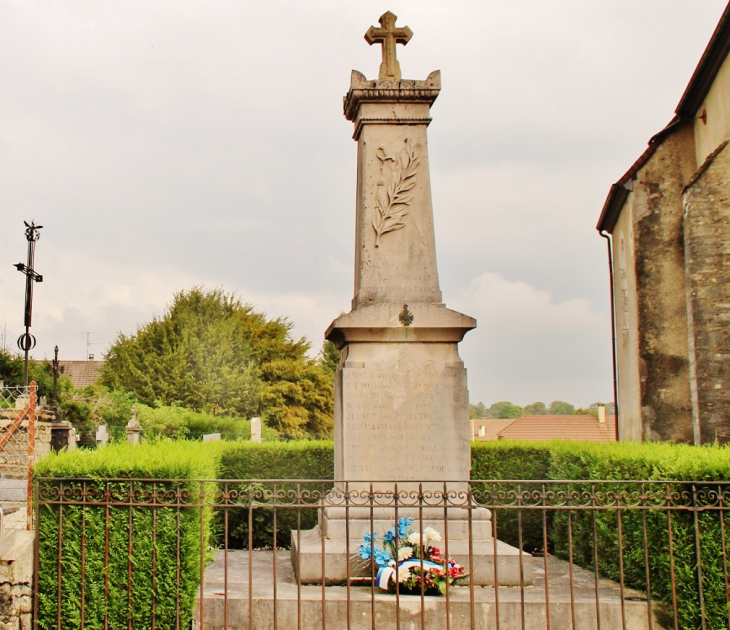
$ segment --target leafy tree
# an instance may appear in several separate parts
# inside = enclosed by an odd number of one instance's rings
[[[322,364],[307,357],[309,345],[305,339],[295,340],[290,336],[291,324],[287,319],[269,319],[238,298],[219,289],[194,288],[176,294],[163,316],[139,327],[135,334],[128,336],[121,333],[108,352],[102,372],[103,383],[111,388],[131,391],[143,403],[149,406],[176,404],[199,411],[244,417],[261,416],[262,421],[286,438],[325,437],[332,433],[333,391],[331,376]]]
[[[11,352],[5,349],[0,349],[0,380],[6,386],[22,386],[24,382],[24,356],[20,354]],[[31,359],[29,362],[28,381],[36,381],[38,397],[46,396],[50,399],[53,388],[53,378],[50,363],[46,361],[39,362]],[[70,380],[62,376],[59,380],[59,390],[66,390],[70,388]]]
[[[337,348],[334,343],[328,340],[325,340],[321,349],[318,359],[320,364],[328,374],[334,377],[338,365],[340,360],[341,352]]]
[[[525,415],[546,415],[549,413],[546,405],[542,402],[536,402],[531,404],[524,407],[524,411]]]
[[[483,402],[480,402],[475,405],[469,404],[469,415],[470,419],[474,419],[483,418],[487,417],[487,410]]]
[[[550,405],[548,411],[550,415],[574,415],[575,407],[569,403],[562,401],[553,401]]]
[[[490,406],[487,412],[487,417],[498,419],[516,419],[522,417],[524,414],[524,410],[520,407],[508,401],[500,401]]]

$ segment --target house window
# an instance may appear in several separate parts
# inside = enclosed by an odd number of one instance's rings
[[[486,434],[486,427],[483,425],[479,427],[478,432],[478,437],[484,437]]]

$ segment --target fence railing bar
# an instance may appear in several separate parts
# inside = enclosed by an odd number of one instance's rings
[[[725,519],[724,513],[720,512],[719,517],[721,533],[722,563],[723,561],[723,575],[725,591],[725,604],[727,611],[727,616],[728,628],[730,628],[730,583],[728,573],[727,549]],[[718,495],[722,502],[723,493],[718,487]]]
[[[568,529],[569,566],[569,581],[570,603],[571,625],[571,630],[576,630],[575,607],[574,578],[574,573],[573,569],[574,565],[574,553],[572,518],[573,514],[570,510],[567,517]]]
[[[676,578],[674,553],[673,530],[672,512],[668,509],[667,514],[668,548],[669,552],[671,589],[673,617],[674,626],[675,630],[679,630],[678,605]]]
[[[622,630],[627,630],[626,621],[625,598],[625,583],[624,562],[623,539],[623,526],[622,511],[620,508],[617,512],[617,532],[618,546],[619,568],[619,587],[621,614]]]
[[[301,630],[301,553],[298,553],[296,559],[296,569],[297,607],[297,630]],[[301,520],[301,507],[299,507],[296,512],[297,518],[297,527],[296,531],[297,541],[297,549],[301,550],[301,531],[302,527]],[[301,488],[298,484],[297,489],[297,496],[301,498]]]
[[[133,620],[132,597],[132,586],[133,582],[132,577],[133,531],[133,510],[134,488],[134,483],[131,483],[128,488],[129,497],[128,518],[128,541],[127,550],[128,554],[127,569],[127,579],[128,583],[127,594],[127,626],[128,630],[133,630],[132,622]]]
[[[549,589],[550,576],[548,563],[549,549],[548,537],[547,516],[547,510],[543,509],[542,513],[543,555],[544,580],[545,606],[546,630],[551,630],[550,598]],[[546,488],[544,484],[542,486],[542,494],[544,498],[546,495]]]
[[[371,552],[370,556],[371,560],[370,564],[371,572],[370,597],[371,619],[370,625],[371,630],[375,630],[375,585],[376,572],[374,559],[375,557],[375,545],[374,534],[375,530],[374,525],[374,499],[373,484],[369,483],[369,527],[371,535],[370,538]]]
[[[706,630],[707,625],[706,614],[705,600],[703,587],[704,585],[702,565],[701,532],[700,528],[699,515],[698,511],[694,511],[694,537],[696,558],[698,589],[700,608],[700,618],[702,630]],[[692,484],[692,501],[696,506],[697,500],[697,490],[696,485]]]
[[[229,612],[228,593],[229,571],[228,563],[229,557],[229,546],[228,542],[229,538],[229,508],[225,507],[224,510],[224,531],[223,542],[224,546],[223,550],[224,554],[224,590],[223,594],[224,598],[223,617],[223,626],[224,630],[228,630],[228,618]],[[227,496],[230,490],[228,484],[225,484],[225,492]],[[203,622],[201,619],[201,629]]]
[[[40,488],[37,484],[34,489],[34,495],[35,499],[33,503],[34,509],[36,513],[35,521],[37,526],[37,529],[33,544],[34,551],[33,566],[33,575],[32,579],[33,587],[33,600],[32,604],[33,616],[33,629],[38,630],[39,626],[39,611],[40,589],[39,581],[40,573],[40,535],[39,535],[42,517],[40,503]]]
[[[273,509],[273,515],[272,513],[273,523],[272,552],[273,561],[272,563],[273,571],[273,629],[277,630],[278,626],[277,587],[278,587],[277,572],[278,567],[277,556],[277,503],[278,491],[277,484],[273,484],[273,499],[272,503]]]
[[[426,588],[424,576],[425,576],[424,563],[424,553],[420,553],[420,573],[421,577],[420,600],[420,620],[421,630],[425,630],[425,590]],[[418,487],[418,528],[420,545],[424,548],[425,544],[423,537],[424,526],[423,517],[423,507],[424,497],[423,484],[419,482]]]
[[[349,489],[349,482],[344,482],[345,498],[345,542],[347,563],[346,578],[346,627],[348,630],[351,626],[351,598],[352,578],[349,558],[351,557],[349,544],[350,538],[350,512]]]
[[[152,507],[152,569],[151,582],[152,586],[151,603],[151,630],[156,630],[157,598],[157,523],[158,513],[156,507]],[[157,497],[157,484],[153,484],[153,503]]]
[[[450,616],[451,594],[449,564],[450,555],[448,542],[449,538],[448,523],[448,488],[445,482],[443,488],[444,524],[444,535],[443,539],[444,547],[444,558],[446,575],[445,592],[445,630],[450,630]],[[400,625],[399,623],[396,630],[400,630]],[[396,524],[397,522],[397,511],[396,513]],[[397,495],[397,487],[396,489],[396,497]],[[398,604],[396,609],[399,609]]]
[[[322,601],[321,605],[322,625],[322,629],[326,630],[326,558],[326,538],[323,527],[320,527],[320,532],[322,549],[321,562],[321,573],[322,577],[321,584]],[[324,487],[320,486],[319,501],[322,510],[324,509],[325,501]],[[349,573],[349,557],[347,561]]]
[[[248,487],[249,502],[248,515],[248,599],[248,628],[253,628],[253,541],[253,484],[249,482]]]
[[[81,541],[80,566],[81,570],[80,601],[80,630],[84,630],[85,626],[85,601],[86,593],[85,589],[86,583],[86,507],[82,505],[81,510]],[[86,482],[82,489],[82,496],[86,497]],[[39,537],[36,534],[36,539]]]
[[[596,511],[591,512],[592,524],[592,533],[594,568],[594,586],[595,598],[596,620],[596,626],[597,630],[601,630],[600,596],[599,587],[599,553],[598,536]],[[595,502],[595,487],[592,486],[593,501]]]
[[[204,623],[205,618],[204,611],[204,582],[205,560],[206,545],[205,534],[205,507],[201,507],[205,502],[205,484],[201,483],[199,493],[201,506],[200,509],[200,519],[199,523],[200,535],[200,544],[199,561],[200,565],[199,582],[199,616],[201,627]],[[227,591],[227,582],[226,589]]]
[[[104,561],[104,629],[108,630],[109,626],[109,559],[110,537],[110,505],[107,503],[105,507],[105,538]],[[110,486],[108,482],[105,485],[105,495],[108,501],[111,495]],[[178,557],[178,567],[179,565],[179,555]]]
[[[180,590],[181,574],[180,576],[181,553],[181,518],[179,501],[180,499],[180,489],[178,486],[175,493],[178,501],[178,503],[175,507],[176,528],[176,576],[175,597],[176,613],[175,624],[176,630],[180,630],[181,622],[180,597],[181,597]]]
[[[653,630],[653,613],[651,587],[651,568],[648,544],[648,537],[646,511],[641,512],[642,518],[642,531],[646,584],[647,608],[648,624],[649,630]],[[644,500],[645,494],[645,490],[643,484],[641,485],[642,500]]]
[[[523,548],[523,530],[522,511],[517,508],[517,517],[519,565],[520,589],[520,604],[521,626],[522,630],[525,630],[526,626],[525,595],[525,582],[524,565],[522,552]],[[518,484],[517,492],[518,500],[518,504],[520,504],[522,500],[522,486]]]

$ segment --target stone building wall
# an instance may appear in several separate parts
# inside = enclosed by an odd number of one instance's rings
[[[665,140],[637,174],[631,197],[631,213],[636,291],[637,325],[641,419],[634,423],[633,439],[692,442],[693,436],[691,397],[689,383],[688,335],[686,317],[682,192],[684,186],[695,170],[695,160],[692,124],[686,124]],[[621,299],[620,276],[616,281],[616,295]]]
[[[717,153],[711,156],[695,178],[687,187],[684,197],[687,282],[686,288],[690,307],[688,311],[693,360],[692,388],[694,407],[694,424],[698,442],[709,443],[717,439],[722,443],[730,442],[730,151],[724,143]]]
[[[621,440],[641,441],[643,439],[641,405],[640,361],[638,331],[638,312],[636,294],[637,279],[636,274],[633,213],[633,203],[635,197],[632,192],[627,201],[626,209],[619,218],[613,232],[614,291],[615,299],[617,337],[616,342],[618,370],[618,396],[620,407],[618,433]]]

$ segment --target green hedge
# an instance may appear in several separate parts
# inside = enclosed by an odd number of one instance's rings
[[[646,591],[648,574],[654,600],[665,603],[662,620],[667,627],[675,625],[671,616],[672,584],[669,543],[669,516],[661,507],[666,492],[676,493],[675,501],[692,506],[693,501],[699,510],[671,510],[672,541],[678,610],[677,619],[680,628],[696,628],[702,626],[697,569],[701,565],[707,629],[727,628],[728,618],[725,589],[725,571],[722,549],[723,529],[729,526],[718,509],[702,511],[702,504],[712,504],[717,487],[712,482],[730,480],[730,448],[712,446],[702,447],[661,443],[591,443],[556,441],[547,443],[507,442],[480,443],[472,448],[473,478],[494,479],[514,479],[577,480],[569,487],[572,491],[589,493],[600,488],[604,493],[626,491],[627,486],[584,483],[593,480],[687,482],[699,482],[694,484],[632,485],[632,496],[625,496],[625,501],[658,506],[644,511],[633,509],[595,511],[554,511],[546,515],[550,551],[563,558],[569,558],[569,525],[572,532],[574,562],[592,570],[596,565],[603,576],[616,580],[621,578],[619,558],[623,559],[623,576],[627,586]],[[543,548],[542,513],[522,510],[523,548],[530,550]],[[518,510],[497,510],[500,538],[516,545]],[[564,490],[566,486],[548,483],[548,490]],[[699,525],[699,540],[696,539],[695,516]],[[621,546],[618,536],[619,519],[622,532]],[[697,541],[701,549],[699,562],[696,551]],[[607,505],[612,497],[603,495]],[[645,555],[645,537],[649,551]]]
[[[293,483],[269,484],[228,483],[226,489],[238,491],[238,501],[247,503],[250,498],[261,505],[252,509],[253,531],[252,540],[254,548],[271,548],[274,543],[274,512],[276,516],[276,547],[289,547],[291,529],[310,529],[317,524],[317,510],[313,508],[302,508],[298,509],[283,507],[287,502],[316,503],[318,498],[331,489],[334,466],[334,450],[332,441],[300,441],[263,443],[237,442],[226,444],[222,453],[221,466],[221,479],[248,480],[299,479],[312,480],[321,479],[325,483]],[[217,512],[218,531],[223,532],[227,510],[228,528],[228,544],[230,548],[247,549],[249,545],[249,509],[231,508]],[[281,505],[274,509],[271,505],[275,502]],[[276,491],[276,499],[271,495]]]
[[[116,507],[65,505],[43,503],[38,515],[39,549],[39,627],[48,630],[57,628],[58,590],[60,581],[60,609],[66,627],[79,627],[83,604],[85,628],[126,628],[128,618],[134,628],[151,627],[152,611],[155,606],[156,629],[189,627],[199,580],[201,556],[201,509],[192,507]],[[39,482],[43,500],[53,500],[62,489],[64,500],[80,500],[82,491],[86,491],[88,501],[109,496],[115,501],[129,496],[130,482],[106,482],[107,478],[152,478],[177,480],[154,485],[157,492],[188,493],[193,501],[201,493],[201,485],[187,480],[217,477],[221,449],[218,443],[201,445],[188,442],[161,442],[136,446],[116,445],[93,451],[66,452],[45,458],[36,465],[36,476],[69,478],[64,482]],[[212,534],[212,510],[206,509],[202,515],[206,545]],[[136,502],[150,498],[151,485],[137,483],[134,487]],[[216,485],[206,484],[203,491],[211,497]],[[131,540],[131,580],[129,580],[130,558],[127,550]],[[180,626],[176,625],[176,610],[180,612]],[[109,555],[105,561],[107,531]],[[83,483],[70,478],[89,478]],[[179,546],[179,574],[176,559]]]

